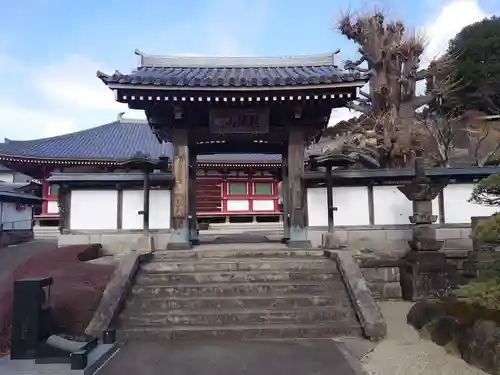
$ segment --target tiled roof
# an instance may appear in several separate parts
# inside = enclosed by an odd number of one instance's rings
[[[39,203],[42,199],[33,195],[19,191],[13,189],[5,184],[0,184],[0,201],[15,202],[31,204]]]
[[[0,144],[0,155],[32,157],[33,158],[71,159],[86,160],[107,159],[111,160],[132,158],[138,152],[150,155],[153,159],[162,156],[170,156],[172,151],[172,145],[168,143],[161,144],[154,135],[146,121],[129,121],[122,119],[93,128],[50,138],[22,141],[7,140]],[[199,156],[199,161],[216,162],[281,162],[281,155],[251,154],[215,154]]]
[[[16,141],[8,140],[0,145],[0,154],[31,157],[37,157],[71,159],[120,159],[129,158],[138,152],[149,154],[152,158],[157,158],[163,155],[168,155],[171,151],[171,144],[160,144],[146,122],[132,122],[116,121],[103,125],[85,130],[54,137],[24,141]]]
[[[368,77],[358,72],[348,72],[340,69],[334,63],[333,54],[288,57],[246,58],[241,57],[225,58],[197,57],[171,57],[148,55],[136,52],[140,57],[140,63],[138,68],[130,74],[123,74],[118,71],[111,75],[97,71],[97,76],[106,84],[152,85],[176,88],[187,87],[211,87],[215,88],[254,87],[264,86],[271,87],[307,85],[323,85],[361,81],[366,81]]]

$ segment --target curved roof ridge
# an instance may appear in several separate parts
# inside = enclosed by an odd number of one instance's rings
[[[316,54],[298,55],[271,56],[253,57],[236,56],[230,57],[200,56],[175,56],[146,54],[136,49],[135,53],[138,57],[138,67],[156,67],[160,68],[173,67],[185,68],[206,67],[239,67],[243,68],[262,67],[284,67],[307,66],[334,66],[334,56],[340,52],[340,49],[333,52]]]

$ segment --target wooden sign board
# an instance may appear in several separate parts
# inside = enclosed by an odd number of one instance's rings
[[[210,131],[214,134],[265,134],[269,132],[269,108],[240,109],[236,108],[215,108],[210,110]]]

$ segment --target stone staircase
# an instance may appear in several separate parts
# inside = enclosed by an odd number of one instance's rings
[[[41,226],[34,226],[33,229],[34,234],[34,238],[38,240],[55,240],[59,238],[60,234],[59,228],[57,227]]]
[[[254,244],[220,245],[201,245],[194,250],[182,251],[156,252],[152,260],[142,265],[136,276],[135,284],[132,288],[117,322],[119,336],[122,340],[143,339],[212,339],[216,338],[239,339],[318,338],[361,334],[361,328],[351,304],[344,284],[333,260],[324,258],[322,250],[290,250],[279,244]]]

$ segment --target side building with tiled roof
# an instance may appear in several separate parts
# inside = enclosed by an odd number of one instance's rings
[[[135,171],[124,171],[120,164],[138,154],[146,155],[154,160],[171,157],[172,145],[167,142],[159,142],[145,120],[126,119],[120,114],[116,120],[96,127],[54,137],[30,140],[6,140],[0,144],[0,161],[7,174],[20,173],[41,181],[43,204],[37,219],[41,224],[58,225],[59,211],[58,192],[61,184],[84,185],[103,185],[115,184],[126,174],[128,179],[133,178],[135,182],[127,181],[128,185],[137,189],[142,183],[140,174]],[[198,156],[198,198],[197,211],[201,219],[225,222],[233,218],[237,220],[257,220],[261,217],[271,220],[278,220],[277,186],[278,182],[277,173],[281,165],[281,155],[271,154],[213,154]],[[156,179],[168,174],[168,170],[156,171]],[[251,204],[258,198],[258,205]],[[231,196],[238,197],[237,201],[232,200]],[[166,178],[164,185],[169,185]],[[232,207],[236,202],[237,208]]]

